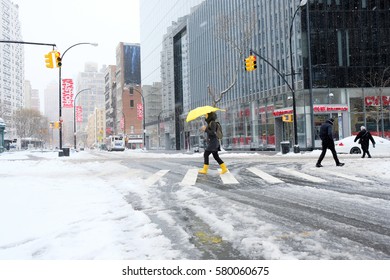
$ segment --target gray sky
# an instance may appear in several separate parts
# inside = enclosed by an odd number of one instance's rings
[[[100,70],[103,64],[115,64],[115,49],[119,42],[139,43],[139,0],[32,0],[12,0],[14,4],[19,4],[19,16],[23,41],[32,42],[56,44],[58,50],[61,54],[72,45],[82,42],[99,43],[97,47],[86,45],[81,45],[71,48],[63,58],[62,78],[76,78],[78,72],[83,71],[85,62],[97,62]],[[52,50],[52,46],[25,45],[25,79],[30,80],[33,88],[40,91],[41,97],[47,84],[53,80],[58,82],[58,68],[52,69],[46,68],[44,55]]]

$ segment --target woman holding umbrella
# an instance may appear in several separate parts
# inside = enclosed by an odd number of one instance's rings
[[[207,146],[204,152],[204,164],[203,169],[199,170],[198,173],[203,174],[207,174],[209,166],[209,157],[211,153],[214,158],[220,166],[222,170],[221,174],[228,172],[228,170],[225,164],[219,156],[218,152],[221,151],[219,139],[217,137],[217,124],[216,122],[217,116],[215,112],[206,113],[206,121],[207,125],[202,126],[199,130],[206,132],[207,138],[206,136]]]

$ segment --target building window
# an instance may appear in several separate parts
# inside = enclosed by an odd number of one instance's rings
[[[130,108],[134,108],[134,100],[130,100]]]

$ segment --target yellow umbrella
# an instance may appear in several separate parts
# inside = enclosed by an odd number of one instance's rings
[[[208,106],[201,106],[203,107],[198,107],[190,111],[187,116],[186,121],[187,122],[191,121],[201,116],[211,112],[215,112],[219,110],[224,111],[226,110],[224,110],[216,107]]]

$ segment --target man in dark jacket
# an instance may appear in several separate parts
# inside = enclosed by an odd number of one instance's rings
[[[221,174],[228,172],[228,170],[225,164],[219,156],[218,151],[220,151],[220,143],[216,133],[217,131],[217,124],[216,122],[217,116],[215,112],[210,113],[206,114],[206,119],[207,126],[202,126],[201,130],[207,133],[206,142],[207,140],[207,146],[204,152],[204,164],[203,169],[199,170],[198,173],[203,174],[207,174],[208,169],[209,165],[209,156],[211,153],[220,166],[222,170]]]
[[[376,144],[370,132],[363,126],[361,126],[361,130],[357,135],[354,140],[355,143],[358,139],[360,139],[359,143],[361,144],[361,149],[362,147],[363,153],[362,158],[364,158],[367,153],[368,158],[371,158],[371,156],[369,152],[369,141],[371,141],[373,145],[374,149]]]
[[[336,163],[336,166],[343,166],[344,164],[345,163],[340,163],[339,159],[338,159],[333,138],[333,127],[334,119],[330,118],[332,119],[328,119],[325,123],[324,122],[320,128],[320,137],[322,141],[322,152],[317,162],[316,167],[324,167],[320,164],[325,156],[327,149],[330,149],[332,153],[334,159]]]

